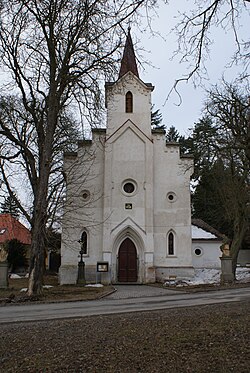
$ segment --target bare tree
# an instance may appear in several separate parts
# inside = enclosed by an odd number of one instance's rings
[[[27,222],[31,223],[32,216],[32,175],[26,153],[31,152],[36,160],[38,157],[38,150],[32,118],[27,113],[23,107],[20,98],[16,96],[8,96],[6,97],[0,97],[0,114],[2,121],[0,129],[1,136],[0,141],[0,157],[1,161],[0,168],[0,172],[5,182],[5,190],[2,197],[8,195],[22,213],[22,217],[26,218]],[[62,207],[64,190],[63,165],[63,152],[75,150],[80,134],[77,123],[72,114],[64,109],[60,114],[58,118],[58,125],[55,133],[53,145],[53,157],[50,171],[48,193],[48,215],[47,227],[57,224],[58,226],[59,211]],[[20,148],[20,141],[27,151],[23,152]],[[17,193],[13,193],[16,189]],[[19,141],[12,141],[15,139]]]
[[[192,77],[196,81],[202,78],[206,72],[206,62],[210,55],[212,45],[214,41],[211,30],[221,29],[228,33],[231,33],[231,39],[228,35],[228,42],[232,47],[233,55],[229,65],[235,63],[241,63],[243,67],[241,77],[244,78],[250,74],[248,73],[250,52],[249,53],[250,39],[243,40],[240,32],[242,25],[241,19],[245,16],[250,18],[250,0],[197,0],[190,6],[190,10],[184,12],[179,8],[178,22],[174,28],[178,38],[178,47],[173,55],[181,57],[180,62],[188,63],[189,66],[187,74],[176,80],[174,85],[168,97],[172,91],[177,89],[178,84],[182,81],[189,81]]]
[[[17,123],[14,117],[11,125],[3,109],[0,116],[0,132],[9,144],[14,144],[14,150],[8,155],[2,145],[1,150],[1,168],[4,181],[11,196],[13,194],[6,172],[6,164],[12,156],[26,167],[30,183],[29,187],[33,200],[30,215],[21,210],[30,222],[32,231],[30,272],[28,294],[40,293],[42,288],[46,224],[48,219],[49,187],[51,171],[55,165],[55,140],[60,118],[65,107],[78,104],[84,114],[88,114],[93,123],[96,119],[96,115],[101,103],[100,81],[104,78],[109,79],[116,70],[116,61],[119,57],[120,38],[126,22],[136,16],[138,10],[144,7],[148,9],[156,4],[155,0],[114,1],[94,0],[28,0],[2,1],[1,7],[0,32],[0,54],[2,67],[9,75],[9,83],[1,88],[2,92],[11,91],[17,92],[23,111],[20,115],[25,123],[22,131],[16,130]],[[34,151],[34,140],[37,147]],[[22,159],[18,158],[21,153]]]
[[[249,227],[250,219],[250,191],[250,155],[249,151],[250,137],[250,112],[248,92],[245,86],[236,86],[224,82],[223,86],[216,86],[208,92],[207,102],[203,112],[206,114],[206,118],[197,123],[195,129],[191,143],[195,158],[195,175],[198,185],[193,197],[193,204],[195,217],[201,217],[208,220],[209,224],[220,230],[225,229],[224,233],[230,238],[230,251],[233,261],[233,270],[235,275],[238,254]]]
[[[250,115],[249,98],[246,87],[238,87],[224,82],[223,88],[214,87],[209,93],[207,107],[207,112],[213,120],[218,133],[217,147],[216,156],[223,160],[227,176],[227,181],[221,189],[219,184],[217,189],[222,201],[226,215],[226,219],[231,223],[233,230],[233,234],[230,251],[233,261],[233,269],[235,274],[238,254],[247,231],[249,229],[250,217],[250,196],[249,192],[250,188]]]

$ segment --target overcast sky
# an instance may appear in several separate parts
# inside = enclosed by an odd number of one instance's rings
[[[178,88],[182,98],[182,104],[178,107],[179,100],[177,96],[173,93],[168,101],[164,104],[167,96],[176,79],[180,78],[187,73],[185,66],[179,63],[178,57],[171,61],[173,54],[177,47],[177,36],[173,33],[169,33],[176,22],[175,16],[177,15],[178,10],[190,9],[190,1],[184,0],[176,0],[167,5],[162,5],[159,9],[152,25],[153,29],[160,32],[164,39],[159,36],[152,37],[150,32],[141,33],[132,28],[132,38],[139,40],[135,47],[144,48],[149,52],[143,52],[143,57],[150,61],[155,67],[144,65],[144,71],[140,70],[140,76],[143,81],[152,83],[155,87],[152,98],[155,105],[154,109],[160,109],[163,115],[163,123],[168,127],[174,125],[181,134],[188,134],[188,129],[193,127],[194,123],[201,117],[202,105],[205,98],[205,89],[200,87],[195,89],[191,81],[187,83],[181,83]],[[206,64],[208,73],[208,80],[203,82],[207,88],[219,82],[223,73],[227,81],[233,81],[242,70],[241,66],[230,68],[226,68],[235,50],[235,45],[232,31],[228,30],[226,32],[218,28],[213,28],[211,36],[214,41],[209,59]],[[250,20],[249,13],[245,12],[240,19],[241,25],[240,35],[248,37]],[[250,11],[250,3],[248,7]]]

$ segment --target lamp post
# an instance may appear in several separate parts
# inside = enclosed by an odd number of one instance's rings
[[[80,256],[80,260],[78,263],[78,271],[77,284],[81,285],[85,285],[86,284],[85,275],[85,264],[83,260],[83,255],[86,254],[85,243],[81,238],[78,242],[80,243],[81,247],[80,252],[79,250]]]

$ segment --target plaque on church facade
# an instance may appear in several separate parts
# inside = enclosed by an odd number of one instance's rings
[[[125,209],[132,209],[132,203],[125,203]]]

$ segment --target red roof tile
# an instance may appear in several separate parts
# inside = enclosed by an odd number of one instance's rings
[[[22,224],[12,216],[9,214],[0,214],[0,244],[5,242],[9,240],[16,239],[24,244],[30,244],[31,242],[31,234],[29,230]]]

